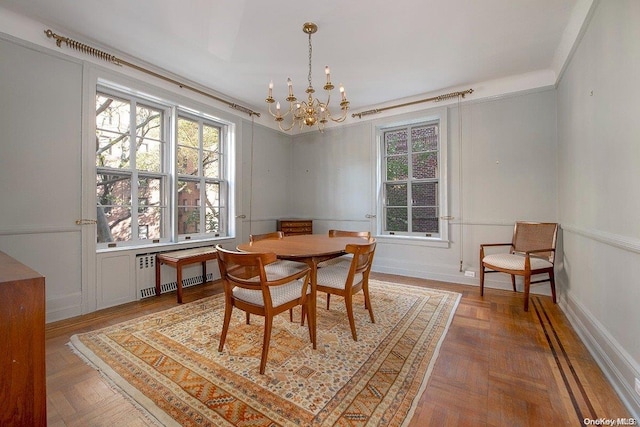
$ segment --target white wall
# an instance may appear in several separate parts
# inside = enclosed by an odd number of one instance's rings
[[[443,248],[418,241],[406,241],[378,236],[379,243],[373,270],[418,277],[423,277],[454,282],[477,284],[477,279],[470,279],[460,272],[461,257],[465,270],[479,271],[478,253],[479,243],[510,241],[514,222],[518,220],[557,221],[556,110],[554,89],[544,90],[461,104],[462,122],[458,122],[458,105],[450,105],[448,119],[448,214],[455,217],[450,226],[450,243]],[[291,212],[297,216],[314,218],[314,232],[321,233],[333,228],[375,231],[375,220],[365,216],[376,214],[376,193],[377,151],[375,143],[375,126],[428,115],[435,109],[443,109],[437,104],[431,104],[424,110],[327,130],[323,133],[316,132],[295,136],[293,147],[293,175]],[[511,288],[510,279],[505,275],[494,275],[487,278],[487,287]],[[534,285],[531,292],[550,293],[548,284]],[[460,142],[459,125],[462,129],[462,146]]]
[[[47,319],[67,317],[80,313],[82,302],[80,242],[82,228],[74,222],[81,217],[81,137],[82,65],[77,61],[22,46],[0,37],[0,249],[45,276]]]
[[[633,0],[599,1],[588,27],[558,86],[558,101],[559,217],[564,229],[564,261],[559,275],[563,307],[583,339],[600,362],[610,379],[635,413],[636,419],[640,413],[640,396],[634,392],[634,378],[640,378],[640,188],[640,79],[640,2]]]

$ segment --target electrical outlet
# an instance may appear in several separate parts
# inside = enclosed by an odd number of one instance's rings
[[[475,277],[475,272],[473,271],[468,270],[464,272],[464,275],[467,277]]]
[[[636,378],[635,379],[635,390],[638,395],[640,395],[640,379]]]

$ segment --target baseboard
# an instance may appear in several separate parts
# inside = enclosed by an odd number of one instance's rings
[[[478,272],[474,271],[476,277],[471,277],[465,276],[464,271],[460,272],[458,266],[415,265],[410,263],[395,263],[391,265],[373,261],[372,272],[377,272],[439,281],[451,283],[470,285],[479,287],[479,281]],[[512,290],[512,286],[510,276],[506,274],[496,273],[485,275],[485,288],[508,290]],[[549,282],[537,284],[532,284],[530,291],[533,294],[551,296]],[[517,289],[522,292],[522,279],[517,277]]]
[[[640,367],[636,366],[631,357],[585,307],[569,295],[558,302],[576,332],[602,370],[604,374],[625,405],[636,420],[640,420],[640,396],[634,391],[634,378],[640,378]]]

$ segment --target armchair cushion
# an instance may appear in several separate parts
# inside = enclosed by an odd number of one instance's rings
[[[271,281],[295,274],[306,268],[307,268],[307,264],[299,262],[285,260],[281,260],[267,265],[265,267],[265,271],[267,275],[267,279]]]
[[[525,266],[525,256],[521,254],[501,253],[499,254],[493,254],[485,256],[482,261],[484,263],[501,268],[511,270],[524,270]],[[533,256],[530,256],[530,262],[531,270],[545,269],[553,267],[552,263],[545,259]]]
[[[327,287],[338,289],[345,289],[347,275],[349,274],[350,261],[346,266],[341,263],[324,267],[317,270],[317,282]],[[356,273],[353,282],[355,285],[363,280],[363,273]]]
[[[273,286],[269,287],[273,307],[277,307],[291,301],[300,298],[303,284],[301,280],[296,280],[285,285]],[[232,292],[234,297],[245,302],[259,306],[264,307],[264,302],[262,292],[261,290],[254,290],[238,287],[234,287]],[[307,295],[310,295],[311,290],[309,285],[307,288]]]

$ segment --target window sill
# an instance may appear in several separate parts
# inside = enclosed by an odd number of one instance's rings
[[[109,248],[98,248],[96,251],[97,254],[105,253],[124,252],[133,252],[137,254],[148,253],[162,252],[200,247],[211,246],[226,241],[234,240],[234,237],[217,237],[215,238],[203,239],[183,240],[179,242],[165,242],[152,244],[120,246]]]
[[[405,246],[436,247],[434,248],[450,248],[450,241],[435,238],[431,238],[410,236],[400,236],[396,235],[392,236],[388,235],[377,235],[376,238],[377,242],[387,244],[393,244]]]

